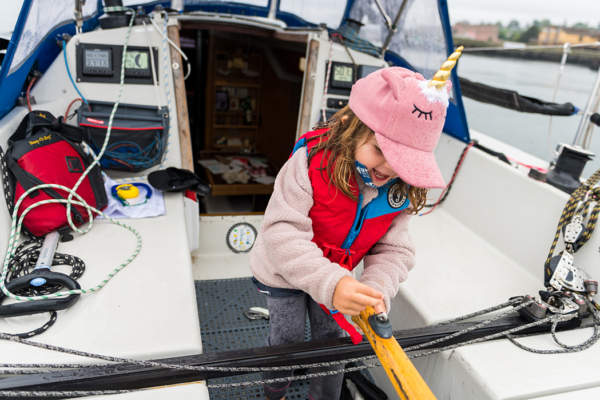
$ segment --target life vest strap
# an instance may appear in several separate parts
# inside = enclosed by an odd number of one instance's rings
[[[340,327],[349,334],[353,344],[355,345],[360,343],[363,339],[363,337],[356,329],[353,325],[346,320],[343,314],[337,311],[331,312],[327,307],[322,304],[318,304],[323,310],[326,313],[332,316],[333,318]]]
[[[343,268],[351,272],[354,268],[352,257],[352,255],[357,253],[357,251],[342,248],[323,242],[319,240],[316,244],[322,249],[325,257],[331,260],[331,256],[333,252],[338,253],[343,253],[339,261],[332,261],[337,263]]]

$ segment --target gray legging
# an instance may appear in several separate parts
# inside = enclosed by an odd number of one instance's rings
[[[326,314],[314,300],[305,293],[299,296],[277,297],[267,296],[267,304],[270,316],[269,333],[265,345],[280,345],[304,342],[306,314],[307,309],[311,326],[312,340],[318,340],[336,338],[345,336],[345,332],[340,328],[331,316]],[[343,374],[314,378],[310,382],[309,399],[316,400],[338,400],[340,396]],[[291,382],[264,384],[265,396],[270,400],[279,400],[284,397]],[[263,373],[263,378],[267,379],[287,377],[293,375],[293,371],[274,371]],[[312,373],[343,369],[343,364],[337,366],[311,369]]]

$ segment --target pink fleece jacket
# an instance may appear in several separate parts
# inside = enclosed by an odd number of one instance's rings
[[[310,295],[315,301],[333,310],[333,294],[340,279],[345,276],[355,277],[353,273],[328,260],[313,241],[312,222],[308,215],[313,205],[312,187],[308,174],[307,156],[305,151],[298,151],[285,164],[277,176],[273,194],[267,207],[261,229],[250,255],[249,265],[252,272],[258,281],[272,287],[302,290]],[[361,277],[361,282],[383,293],[386,307],[389,313],[390,307],[390,299],[396,295],[400,283],[406,280],[415,262],[413,241],[408,232],[409,213],[401,212],[393,221],[388,231],[371,249],[364,259],[364,271]],[[377,196],[377,188],[367,187],[357,173],[358,188],[363,196],[362,208]]]

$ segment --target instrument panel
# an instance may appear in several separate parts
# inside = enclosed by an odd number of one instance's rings
[[[118,84],[120,81],[120,70],[123,57],[123,46],[79,43],[76,47],[77,82],[108,83]],[[129,46],[125,55],[125,84],[144,84],[153,85],[153,80],[152,75],[150,49],[146,47]],[[153,53],[157,82],[159,81],[158,64],[158,48],[152,48]]]

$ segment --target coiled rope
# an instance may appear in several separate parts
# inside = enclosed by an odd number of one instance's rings
[[[552,258],[563,228],[572,218],[578,206],[579,202],[583,200],[588,190],[596,185],[600,180],[600,168],[583,184],[573,192],[565,206],[558,223],[557,228],[545,265],[548,266]],[[590,238],[593,231],[600,211],[600,207],[597,203],[590,217],[590,220],[585,230],[582,235],[582,239],[578,246],[579,247],[583,246]],[[547,268],[545,268],[547,272],[551,271]]]
[[[293,370],[311,368],[327,367],[375,359],[375,355],[347,359],[337,361],[277,367],[209,367],[162,363],[158,362],[129,359],[93,354],[25,340],[10,335],[0,334],[0,339],[8,340],[32,346],[74,355],[114,362],[127,363],[150,367],[203,371],[255,372]],[[409,360],[431,355],[469,345],[503,337],[508,337],[512,342],[528,351],[545,354],[546,350],[537,350],[528,348],[518,343],[514,339],[533,335],[512,336],[512,334],[540,325],[548,323],[552,324],[551,333],[556,342],[563,347],[567,347],[564,352],[582,351],[597,342],[600,337],[600,317],[597,310],[592,309],[594,323],[585,327],[594,327],[594,333],[590,339],[580,345],[568,346],[561,343],[556,337],[555,331],[558,323],[572,319],[576,314],[561,315],[555,314],[540,320],[501,332],[425,352],[408,355]],[[471,332],[532,304],[533,300],[524,301],[522,297],[518,297],[502,304],[444,322],[433,326],[444,325],[461,321],[511,306],[514,308],[482,322],[450,335],[425,343],[405,348],[406,353],[437,345],[443,342]],[[223,389],[242,386],[251,386],[272,383],[302,380],[364,370],[382,365],[379,363],[355,367],[297,376],[232,383],[206,385],[210,389]],[[0,391],[0,396],[26,396],[55,397],[73,395],[91,395],[114,394],[114,391],[64,392],[46,392]],[[92,366],[84,364],[0,364],[0,368],[83,368]],[[3,371],[7,375],[24,372],[22,370]],[[123,394],[137,390],[119,391]],[[39,373],[46,370],[34,370]],[[35,373],[28,369],[28,374]]]
[[[6,296],[19,301],[30,301],[62,297],[74,294],[82,294],[99,290],[123,268],[133,261],[140,251],[142,242],[140,234],[132,227],[119,221],[113,219],[99,210],[90,206],[76,191],[92,169],[99,161],[106,149],[112,128],[114,116],[119,105],[124,85],[125,57],[122,59],[119,92],[110,116],[105,140],[99,154],[94,156],[94,160],[77,181],[73,188],[55,184],[44,184],[33,187],[25,192],[16,203],[13,213],[8,247],[4,262],[2,274],[0,278],[0,288]],[[66,205],[67,220],[72,230],[84,235],[89,232],[93,225],[93,213],[99,214],[114,223],[127,229],[134,233],[137,238],[137,243],[135,251],[127,260],[114,270],[101,282],[97,285],[88,289],[68,290],[55,293],[32,295],[17,295],[8,291],[5,284],[7,275],[9,271],[9,262],[14,258],[21,231],[22,224],[28,212],[37,207],[58,202]],[[58,189],[69,193],[68,199],[55,199],[40,201],[28,207],[18,219],[18,211],[22,202],[31,192],[45,188]],[[78,205],[85,208],[88,214],[89,225],[84,230],[80,229],[72,222],[71,209],[72,205]],[[135,12],[131,18],[126,36],[123,53],[126,53],[131,30],[135,16]],[[73,200],[74,196],[78,200]]]

